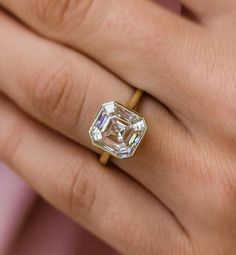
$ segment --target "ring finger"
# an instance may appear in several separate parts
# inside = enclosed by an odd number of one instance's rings
[[[2,91],[12,99],[23,109],[37,119],[83,145],[93,150],[87,133],[91,123],[92,118],[100,105],[107,101],[116,100],[124,104],[130,98],[133,92],[133,88],[124,83],[87,58],[71,50],[52,42],[50,42],[37,36],[18,25],[3,14],[0,15],[0,33],[2,49],[0,53],[0,90]],[[176,154],[180,151],[171,148],[179,147],[179,138],[184,142],[185,136],[181,127],[173,116],[160,104],[155,100],[146,95],[141,105],[141,110],[147,120],[149,126],[149,130],[143,145],[137,153],[134,160],[118,161],[114,161],[116,164],[154,192],[157,193],[157,186],[168,190],[169,182],[173,183],[170,176],[176,180],[176,175],[170,175],[168,171],[163,172],[158,179],[161,185],[157,185],[157,181],[154,177],[157,173],[158,168],[168,169],[173,158],[179,158]],[[156,168],[151,164],[155,158]],[[144,173],[143,169],[147,169],[149,173]],[[158,116],[158,118],[153,118],[153,116]]]

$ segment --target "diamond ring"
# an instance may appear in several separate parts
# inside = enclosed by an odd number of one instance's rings
[[[136,112],[137,107],[143,94],[143,91],[137,90],[134,95],[129,102],[125,106],[119,103],[114,101],[103,104],[100,109],[96,116],[94,121],[89,131],[90,138],[93,144],[103,150],[103,152],[100,158],[100,163],[106,165],[110,157],[113,156],[120,159],[124,159],[132,157],[137,149],[145,134],[147,129],[147,125],[145,120],[143,116]]]

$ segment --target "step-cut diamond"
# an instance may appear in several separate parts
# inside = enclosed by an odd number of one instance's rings
[[[89,131],[90,136],[93,144],[101,148],[109,153],[114,156],[122,159],[127,158],[133,156],[145,133],[147,129],[147,126],[145,120],[142,116],[135,112],[116,102],[110,102],[102,105],[102,106],[96,117],[96,118]]]

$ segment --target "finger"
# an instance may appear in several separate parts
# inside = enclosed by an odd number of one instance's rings
[[[53,1],[47,0],[39,1],[25,0],[18,2],[11,0],[0,0],[3,5],[31,26],[43,34],[72,46],[87,54],[117,74],[128,83],[138,87],[146,91],[164,103],[172,110],[181,112],[190,110],[190,107],[183,107],[183,104],[188,106],[192,99],[190,96],[195,88],[190,86],[189,75],[186,71],[186,67],[192,60],[192,56],[194,51],[197,46],[197,37],[200,32],[201,28],[176,15],[157,4],[153,1],[133,0],[109,1],[70,1],[66,0],[58,1]],[[178,63],[181,58],[181,65]],[[185,93],[186,89],[189,93]]]
[[[132,89],[98,66],[80,55],[35,36],[18,26],[2,15],[0,26],[0,33],[2,49],[0,53],[0,89],[11,98],[23,109],[37,119],[90,149],[95,150],[90,141],[88,132],[94,116],[101,104],[114,99],[124,104],[132,94]],[[147,95],[142,101],[140,108],[148,123],[148,133],[133,159],[122,161],[114,161],[118,166],[138,180],[157,195],[161,186],[165,190],[169,189],[169,181],[176,179],[175,171],[170,171],[170,163],[179,158],[182,151],[178,150],[180,141],[182,145],[186,139],[185,131],[161,104]],[[173,193],[172,201],[178,201]],[[165,200],[165,193],[161,199]],[[155,183],[162,182],[160,186]],[[183,146],[187,151],[188,146]],[[153,162],[157,165],[154,169]]]
[[[129,254],[153,254],[161,252],[171,255],[174,245],[181,253],[185,247],[184,238],[181,230],[171,215],[156,199],[128,177],[117,171],[112,171],[99,165],[96,158],[86,150],[40,125],[25,116],[1,96],[0,101],[0,120],[1,124],[0,133],[0,155],[16,172],[22,176],[46,199],[55,206],[124,254],[129,250]]]

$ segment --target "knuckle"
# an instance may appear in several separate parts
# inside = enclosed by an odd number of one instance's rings
[[[73,98],[74,82],[73,77],[70,73],[69,67],[63,65],[56,68],[49,70],[44,70],[41,72],[39,74],[32,83],[30,83],[27,89],[28,93],[31,98],[33,105],[37,112],[44,117],[55,119],[57,119],[59,116],[61,120],[69,110],[69,104]]]
[[[59,25],[61,25],[61,22],[64,16],[70,9],[70,5],[71,5],[73,1],[69,0],[33,0],[33,6],[32,6],[36,11],[36,17],[39,21],[40,22],[47,25],[48,26],[53,27]]]
[[[32,8],[37,11],[36,12],[36,17],[40,23],[45,24],[50,28],[56,28],[64,26],[71,22],[73,20],[81,22],[86,16],[94,0],[38,0],[31,0],[33,1]]]
[[[96,188],[94,184],[89,176],[88,171],[86,171],[88,167],[87,163],[83,160],[83,162],[76,160],[71,160],[63,169],[63,175],[67,175],[63,184],[62,187],[58,187],[59,192],[60,192],[63,199],[67,206],[69,213],[72,217],[76,217],[80,214],[85,214],[83,213],[89,214],[94,206],[96,199]]]

